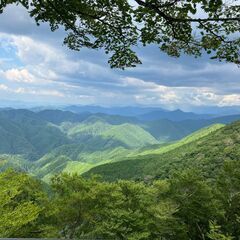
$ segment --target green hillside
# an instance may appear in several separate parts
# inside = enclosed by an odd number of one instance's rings
[[[12,155],[2,154],[4,155],[0,155],[0,172],[4,171],[10,168],[12,168],[19,171],[29,172],[31,168],[33,163],[28,161],[21,156],[19,155]]]
[[[53,175],[60,172],[72,172],[82,173],[89,170],[90,168],[109,162],[114,162],[120,160],[129,154],[134,152],[139,148],[146,146],[150,146],[159,142],[141,127],[129,123],[118,125],[112,125],[108,123],[103,119],[98,116],[92,116],[79,123],[64,122],[58,127],[68,138],[70,142],[69,144],[62,145],[50,151],[35,162],[31,170],[35,175],[41,178],[48,179]]]
[[[138,147],[142,147],[148,145],[157,144],[158,142],[153,136],[144,130],[140,127],[135,125],[129,124],[125,123],[127,124],[117,125],[119,126],[114,126],[107,130],[102,133],[103,138],[114,139],[120,142],[124,143],[125,146],[134,148]]]
[[[158,143],[158,141],[149,133],[139,126],[133,124],[127,123],[116,125],[110,124],[104,119],[98,116],[92,116],[80,123],[76,124],[72,124],[72,127],[70,124],[66,125],[66,123],[62,123],[61,128],[66,131],[66,132],[71,139],[75,141],[86,141],[90,140],[91,142],[87,145],[94,144],[94,147],[101,146],[101,148],[123,146],[127,148],[134,148],[141,147]]]
[[[75,145],[67,145],[59,148],[44,156],[40,159],[34,163],[32,170],[34,174],[41,178],[47,175],[52,175],[64,171],[73,173],[75,172],[80,174],[88,170],[93,167],[109,162],[113,162],[121,159],[127,155],[131,151],[121,147],[103,151],[84,152],[83,148],[79,147]]]
[[[72,128],[68,129],[68,130],[67,134],[72,138],[74,139],[79,138],[83,138],[101,135],[101,133],[102,133],[107,130],[112,126],[100,118],[92,117],[91,117],[81,123],[73,125]]]
[[[42,156],[53,149],[61,145],[65,144],[69,142],[67,138],[58,127],[48,122],[42,120],[37,117],[35,113],[25,110],[11,110],[7,111],[1,111],[0,114],[0,154],[19,154],[23,155],[30,160],[35,160]]]
[[[186,168],[193,167],[200,169],[204,174],[206,176],[213,177],[225,161],[232,160],[236,160],[240,158],[240,123],[239,121],[229,125],[222,127],[218,125],[213,127],[213,131],[209,129],[203,129],[203,137],[197,139],[193,135],[183,140],[186,143],[172,149],[171,145],[167,146],[170,151],[162,151],[159,149],[159,154],[150,154],[136,157],[126,161],[102,165],[92,169],[84,175],[88,176],[92,174],[101,174],[105,180],[128,179],[144,179],[145,177],[156,178],[164,178],[169,177],[170,174],[176,170],[182,170]],[[202,135],[200,130],[197,135],[198,136]],[[206,135],[204,134],[208,131],[210,134]]]
[[[204,120],[187,120],[179,121],[175,122],[167,119],[160,119],[155,121],[145,122],[142,126],[143,128],[150,133],[157,139],[161,142],[166,142],[179,140],[196,131],[207,126],[218,123],[223,123],[220,121]]]
[[[240,115],[230,115],[228,116],[224,116],[215,118],[207,119],[190,119],[179,121],[177,120],[175,121],[167,119],[160,119],[152,121],[146,121],[140,124],[141,128],[142,127],[152,135],[158,140],[161,142],[169,142],[178,140],[202,128],[206,127],[210,125],[219,123],[222,124],[228,124],[238,120],[240,120]]]
[[[76,173],[82,174],[99,165],[121,161],[137,161],[140,159],[146,160],[151,159],[158,162],[158,156],[172,151],[199,139],[222,127],[224,125],[217,124],[200,130],[177,142],[176,139],[189,134],[201,126],[205,126],[216,121],[223,122],[227,122],[239,116],[227,116],[222,118],[206,120],[189,120],[178,122],[162,119],[157,121],[145,122],[138,121],[132,117],[115,116],[104,114],[88,114],[90,113],[77,114],[56,110],[48,110],[40,112],[34,112],[26,110],[10,110],[0,110],[0,154],[4,155],[4,165],[29,172],[41,178],[48,179],[53,175],[61,172]]]
[[[177,148],[188,143],[195,141],[203,137],[208,135],[217,130],[225,126],[224,124],[215,124],[201,129],[195,132],[180,140],[175,143],[171,144],[166,144],[168,145],[155,149],[149,149],[145,151],[141,151],[138,155],[146,155],[157,154],[161,154]]]
[[[69,135],[75,143],[61,146],[53,150],[45,155],[34,164],[34,171],[36,175],[42,178],[46,175],[57,173],[62,171],[83,173],[93,167],[99,165],[109,162],[113,162],[121,160],[129,154],[133,154],[136,150],[138,148],[158,143],[158,141],[143,129],[137,126],[131,124],[113,125],[98,121],[93,124],[85,123],[77,125],[67,131]]]
[[[90,116],[90,113],[86,113],[76,114],[69,111],[53,110],[44,110],[37,113],[36,114],[37,116],[43,120],[59,125],[60,124],[63,122],[71,122],[75,123],[76,122],[80,122],[84,120]]]

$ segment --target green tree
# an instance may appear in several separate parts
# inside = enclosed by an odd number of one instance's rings
[[[15,3],[19,3],[28,8],[31,16],[39,23],[48,21],[53,31],[63,26],[67,32],[67,36],[64,41],[71,49],[79,50],[83,47],[94,49],[104,49],[107,54],[110,54],[109,62],[111,66],[121,68],[134,66],[141,62],[134,51],[135,47],[140,45],[157,44],[161,50],[172,56],[179,57],[182,53],[199,57],[204,50],[214,58],[229,62],[240,63],[239,55],[240,47],[239,29],[240,27],[240,6],[236,0],[229,1],[217,0],[172,0],[168,1],[164,0],[66,0],[2,0],[0,7],[1,12],[8,4]]]
[[[38,181],[35,180],[23,173],[18,173],[12,170],[8,170],[0,174],[0,237],[4,238],[19,237],[47,237],[56,236],[56,232],[54,227],[49,224],[48,226],[48,220],[53,215],[53,211],[48,207],[49,202],[48,202],[46,194],[44,194]]]
[[[170,193],[171,197],[178,205],[178,211],[176,212],[176,216],[181,219],[186,226],[188,235],[188,239],[200,240],[204,240],[207,235],[209,231],[209,220],[214,219],[218,216],[218,206],[216,202],[215,197],[211,188],[200,174],[202,173],[193,169],[188,169],[181,173],[177,173],[170,181],[171,184],[170,189]]]
[[[75,175],[71,176],[64,174],[53,179],[53,189],[55,193],[55,203],[59,210],[57,217],[59,220],[59,225],[63,236],[69,238],[114,239],[130,239],[134,240],[155,239],[176,239],[181,233],[181,225],[173,215],[177,211],[175,205],[170,199],[164,198],[159,198],[160,192],[164,189],[163,184],[157,183],[151,186],[147,186],[143,183],[137,183],[129,181],[122,181],[115,183],[111,183],[99,182],[94,179],[87,180],[79,176]],[[161,184],[162,188],[159,187]]]
[[[233,237],[225,235],[226,234],[222,234],[221,229],[222,228],[215,223],[216,222],[211,222],[210,225],[210,231],[208,235],[208,237],[212,240],[233,240]]]
[[[239,229],[240,223],[240,160],[230,160],[226,161],[217,179],[217,195],[219,200],[222,205],[223,216],[219,222],[222,227],[223,232],[235,237],[237,239],[240,235],[240,227]]]

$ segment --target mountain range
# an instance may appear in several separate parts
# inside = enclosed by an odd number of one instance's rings
[[[225,125],[240,119],[240,115],[232,115],[217,117],[214,115],[203,115],[178,111],[169,111],[163,110],[161,116],[161,111],[144,113],[137,110],[135,115],[114,115],[101,112],[94,113],[90,112],[85,112],[77,113],[72,111],[52,110],[31,111],[24,109],[1,109],[0,114],[0,165],[3,170],[10,166],[21,170],[28,171],[41,178],[47,180],[54,174],[61,172],[70,172],[83,173],[89,171],[98,173],[99,169],[118,166],[122,169],[121,163],[126,164],[127,168],[129,162],[133,163],[137,162],[141,163],[145,159],[153,159],[157,162],[154,156],[175,150],[175,149],[201,138],[206,137]],[[129,108],[128,113],[133,110]],[[106,175],[103,170],[104,177]]]

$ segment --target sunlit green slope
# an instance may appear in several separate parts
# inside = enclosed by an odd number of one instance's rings
[[[141,127],[130,124],[112,125],[105,122],[97,120],[96,122],[86,122],[74,125],[67,128],[64,125],[66,132],[73,142],[74,143],[61,146],[53,150],[34,163],[33,172],[40,178],[64,171],[82,173],[95,166],[109,162],[119,161],[127,155],[135,151],[135,149],[159,143],[158,141]]]
[[[177,142],[172,144],[168,144],[165,146],[155,149],[151,149],[144,151],[139,152],[137,155],[144,155],[157,154],[161,154],[177,148],[188,143],[195,141],[203,137],[208,135],[217,130],[225,126],[224,124],[215,124],[201,129],[189,135],[181,140],[177,141]]]
[[[237,160],[240,159],[240,122],[235,122],[235,123],[222,127],[219,125],[215,125],[211,127],[198,132],[184,139],[176,144],[167,146],[162,149],[159,149],[158,153],[151,154],[139,156],[126,161],[102,165],[92,169],[84,175],[88,176],[92,174],[98,174],[102,175],[104,179],[112,181],[118,179],[142,179],[146,177],[161,178],[167,178],[173,171],[191,167],[196,167],[202,170],[207,177],[212,177],[223,163],[224,161],[233,159]],[[167,148],[170,151],[166,151]]]

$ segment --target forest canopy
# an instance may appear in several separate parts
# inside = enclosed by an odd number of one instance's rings
[[[0,173],[0,181],[1,185],[0,194],[0,237],[7,238],[21,237],[36,238],[41,237],[71,239],[129,239],[133,240],[164,239],[173,240],[177,239],[212,240],[229,240],[238,239],[240,233],[239,224],[239,209],[240,197],[239,192],[240,180],[239,161],[227,161],[214,180],[210,181],[203,177],[203,173],[193,169],[187,169],[181,173],[177,172],[168,179],[149,182],[117,181],[113,183],[101,182],[97,178],[85,179],[81,176],[64,174],[54,177],[50,186],[46,186],[24,173],[20,173],[10,170]]]
[[[111,67],[118,68],[133,67],[141,63],[136,51],[136,47],[154,44],[159,46],[160,50],[171,56],[178,57],[184,54],[191,55],[195,57],[199,57],[206,52],[213,59],[240,64],[240,39],[239,35],[240,23],[240,8],[239,1],[235,0],[228,1],[218,0],[173,0],[169,1],[161,0],[51,0],[2,0],[0,3],[0,11],[3,12],[6,6],[13,3],[22,5],[27,8],[31,16],[35,19],[37,24],[44,22],[49,22],[52,31],[57,30],[61,26],[65,28],[66,32],[66,36],[64,42],[69,48],[78,51],[84,47],[92,49],[103,49],[109,56],[109,63]]]

